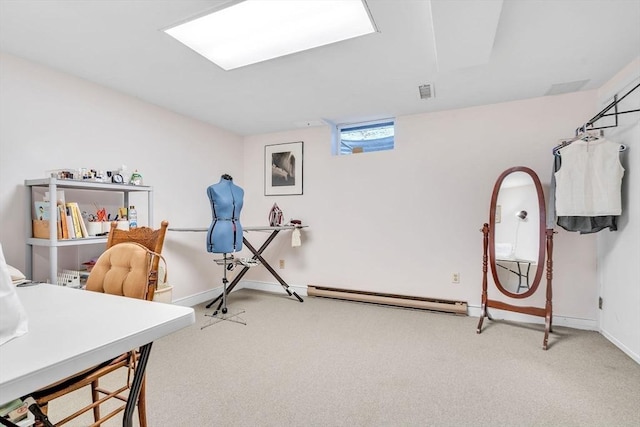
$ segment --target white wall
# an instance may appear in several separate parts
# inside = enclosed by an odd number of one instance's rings
[[[169,220],[172,227],[183,227],[208,225],[211,215],[205,188],[226,172],[242,184],[242,139],[236,135],[79,79],[3,53],[0,57],[0,237],[8,263],[23,270],[25,259],[24,179],[44,178],[47,170],[84,167],[107,170],[116,169],[125,163],[131,171],[136,168],[143,174],[145,184],[153,186],[155,191],[155,228],[164,219]],[[187,241],[171,231],[166,239],[164,254],[169,266],[169,281],[177,284],[174,297],[178,298],[194,294],[217,285],[218,280],[213,274],[202,234],[199,241]],[[82,249],[61,248],[61,268],[75,268],[88,256]],[[37,247],[36,259],[42,268],[37,268],[35,279],[45,279],[48,251]]]
[[[491,192],[495,181],[502,171],[516,165],[528,166],[537,171],[544,186],[549,186],[552,167],[552,149],[560,139],[573,135],[575,128],[594,113],[595,91],[398,118],[396,130],[396,148],[392,151],[336,157],[330,155],[330,132],[328,128],[317,128],[248,137],[245,143],[245,203],[244,222],[265,224],[270,206],[275,202],[283,209],[286,219],[298,218],[310,226],[304,233],[303,248],[290,248],[285,238],[272,245],[271,258],[286,260],[286,268],[282,272],[290,284],[324,286],[468,301],[473,307],[480,305],[482,252],[482,224],[488,221]],[[580,236],[560,230],[555,238],[554,314],[560,318],[555,324],[568,322],[575,326],[596,328],[597,294],[595,275],[595,236]],[[263,196],[263,158],[265,145],[304,140],[304,196]],[[245,278],[255,281],[275,282],[263,269],[253,269]],[[460,284],[451,284],[452,272],[460,272]],[[543,291],[531,302],[543,307]]]
[[[640,174],[640,113],[632,113],[619,115],[619,126],[605,131],[606,139],[627,145],[627,150],[620,156],[625,172],[622,189],[623,203],[623,211],[618,223],[618,231],[598,233],[597,245],[598,255],[598,279],[603,300],[603,308],[600,319],[600,327],[603,334],[640,364],[640,262],[640,198]],[[611,103],[614,94],[623,95],[640,82],[640,57],[620,72],[598,91],[598,111]],[[619,103],[620,112],[640,108],[640,88]],[[595,124],[601,126],[611,123],[610,117]]]
[[[283,277],[293,286],[319,285],[468,301],[474,309],[480,303],[482,224],[488,221],[490,194],[497,176],[506,168],[521,164],[537,171],[544,186],[549,184],[552,162],[551,150],[560,138],[572,135],[575,128],[594,114],[595,91],[398,118],[396,150],[342,157],[331,157],[330,130],[322,127],[242,138],[73,77],[3,54],[0,64],[0,237],[9,263],[24,268],[23,180],[43,176],[46,170],[69,167],[115,168],[124,163],[143,172],[145,183],[155,187],[155,220],[168,219],[173,227],[208,226],[211,215],[204,188],[227,172],[246,190],[242,220],[245,225],[266,225],[269,208],[277,201],[287,218],[299,218],[311,227],[304,231],[302,248],[292,248],[286,235],[276,240],[264,255],[269,259],[286,259]],[[597,327],[596,236],[581,236],[560,230],[555,239],[554,311],[557,325],[566,322],[574,326]],[[209,296],[220,284],[221,272],[205,249],[203,234],[169,232],[164,250],[169,264],[169,282],[175,285],[174,300],[193,301]],[[304,140],[304,196],[264,197],[264,145]],[[248,281],[274,284],[275,280],[263,269],[255,268],[245,277]],[[460,272],[461,284],[450,284],[452,272]],[[250,235],[256,245],[267,235]],[[542,305],[542,293],[533,303]]]

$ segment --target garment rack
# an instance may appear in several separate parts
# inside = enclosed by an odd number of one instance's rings
[[[619,99],[617,94],[614,95],[614,99],[611,103],[589,120],[582,126],[576,129],[576,135],[592,130],[611,128],[618,126],[618,115],[623,114],[636,112],[640,112],[640,109],[635,109],[624,111],[618,111],[618,103],[622,101],[626,97],[640,87],[640,83],[637,84]],[[609,116],[615,116],[615,124],[607,126],[597,127],[592,127],[596,122],[604,117],[608,117]],[[608,113],[612,108],[614,109],[614,113]]]
[[[614,100],[602,110],[589,120],[582,126],[577,128],[575,132],[575,137],[561,141],[562,142],[553,149],[553,154],[558,155],[560,149],[568,145],[577,140],[585,137],[591,135],[598,139],[598,136],[594,136],[592,131],[600,130],[599,137],[603,137],[603,129],[617,127],[618,125],[618,115],[627,113],[640,112],[640,109],[635,109],[624,111],[618,111],[618,103],[640,87],[640,83],[637,84],[620,98],[618,98],[618,94],[614,95]],[[607,126],[593,127],[593,124],[604,117],[609,117],[614,115],[615,119],[615,124]],[[620,151],[625,151],[627,147],[623,144],[621,144]],[[607,112],[613,108],[614,110],[613,114]]]

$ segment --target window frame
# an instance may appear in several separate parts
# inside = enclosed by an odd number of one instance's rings
[[[377,120],[337,124],[333,128],[333,145],[332,154],[339,156],[371,152],[390,151],[395,149],[395,136],[396,118],[394,117]],[[368,150],[365,148],[361,151],[354,152],[352,147],[352,151],[346,152],[342,151],[343,142],[342,137],[342,133],[346,130],[373,129],[379,127],[389,126],[390,124],[394,129],[390,148],[384,148],[380,149]]]

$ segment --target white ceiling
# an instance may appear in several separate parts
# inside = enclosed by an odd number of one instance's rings
[[[443,110],[544,96],[555,85],[588,80],[579,90],[596,89],[640,54],[640,0],[366,0],[379,32],[226,72],[163,33],[162,29],[229,2],[220,0],[0,0],[0,51],[30,59],[242,135],[258,134],[317,124],[323,120],[344,123]],[[433,83],[436,97],[429,100],[420,100],[418,86]]]

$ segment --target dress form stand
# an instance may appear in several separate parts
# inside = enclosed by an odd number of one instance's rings
[[[245,310],[231,310],[227,308],[226,300],[227,296],[227,286],[228,282],[227,277],[227,271],[232,270],[235,265],[235,258],[231,255],[223,254],[223,259],[219,259],[213,260],[219,265],[223,265],[223,276],[222,281],[223,285],[222,298],[222,305],[210,315],[204,315],[212,318],[211,322],[200,328],[202,329],[225,320],[241,324],[246,325],[246,321],[239,316],[245,312]]]
[[[212,216],[212,221],[207,234],[206,244],[208,252],[212,253],[223,254],[223,258],[213,260],[219,265],[223,266],[223,277],[222,304],[210,315],[205,315],[212,318],[211,322],[200,329],[225,320],[246,325],[246,322],[238,316],[246,311],[242,310],[229,310],[226,303],[227,295],[227,271],[233,270],[237,261],[231,253],[242,250],[242,227],[240,221],[240,214],[243,203],[244,190],[233,183],[233,179],[228,173],[221,176],[219,182],[209,186],[206,191],[211,204]]]

